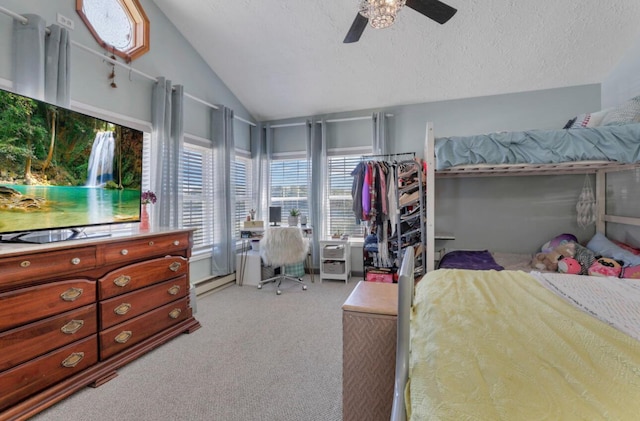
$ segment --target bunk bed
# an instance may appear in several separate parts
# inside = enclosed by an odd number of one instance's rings
[[[504,133],[493,139],[482,137],[435,140],[432,123],[427,123],[425,158],[427,165],[426,236],[427,274],[417,281],[411,272],[401,269],[399,279],[398,334],[395,388],[391,420],[396,421],[408,419],[630,419],[640,412],[640,302],[640,280],[635,280],[539,272],[451,269],[434,270],[435,177],[472,177],[554,174],[596,174],[596,232],[604,235],[606,222],[640,226],[640,218],[606,215],[606,173],[640,168],[640,124],[606,127],[620,144],[603,143],[597,129],[562,130],[551,133],[534,132],[535,148],[529,148],[527,133]],[[568,149],[562,144],[564,137],[580,144],[576,155],[555,154]],[[497,149],[481,154],[476,153],[480,141],[497,143]],[[528,152],[546,144],[552,152],[532,158]],[[463,152],[462,156],[446,155],[452,151]]]

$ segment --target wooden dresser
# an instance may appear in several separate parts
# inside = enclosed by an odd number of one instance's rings
[[[189,300],[189,260],[193,233],[189,230],[165,230],[153,232],[93,239],[77,240],[44,245],[0,244],[0,382],[0,420],[26,419],[87,385],[97,386],[117,376],[117,369],[181,333],[190,333],[201,326],[193,316]]]
[[[395,362],[396,352],[398,293],[397,284],[360,281],[343,305],[343,421],[386,421],[390,419],[394,392]]]

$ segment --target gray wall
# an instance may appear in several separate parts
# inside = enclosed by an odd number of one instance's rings
[[[620,62],[602,83],[602,108],[612,107],[624,102],[633,97],[640,95],[640,36],[633,47],[628,51]],[[608,199],[607,212],[613,215],[621,216],[636,217],[640,216],[638,212],[640,208],[640,169],[616,174],[612,174],[607,177],[607,195]],[[640,228],[607,222],[606,233],[608,237],[622,241],[640,248]]]
[[[464,249],[485,249],[504,252],[532,253],[549,239],[561,233],[570,232],[585,241],[593,235],[593,229],[582,230],[577,227],[575,205],[584,182],[585,176],[543,176],[539,177],[512,177],[461,179],[438,179],[436,183],[436,233],[454,234],[457,240],[438,242],[437,247]],[[433,122],[436,136],[466,135],[497,131],[551,128],[561,128],[571,118],[583,112],[600,110],[600,86],[595,84],[538,91],[401,106],[385,110],[394,116],[388,119],[390,153],[415,152],[418,157],[423,157],[426,121]],[[370,145],[372,132],[370,120],[331,123],[327,125],[327,147]],[[289,150],[304,147],[299,141],[301,134],[300,127],[278,129],[274,134],[275,150]],[[329,119],[371,115],[373,109],[325,116]],[[296,120],[282,120],[273,124],[288,123]]]
[[[131,63],[132,67],[152,77],[164,76],[175,84],[182,84],[187,93],[212,104],[223,104],[233,109],[237,115],[249,120],[253,120],[246,109],[213,71],[207,65],[151,0],[141,0],[141,4],[151,22],[150,40],[151,50]],[[107,76],[111,67],[99,57],[72,45],[71,67],[72,71],[71,93],[72,101],[81,103],[147,122],[151,119],[150,103],[152,80],[116,67],[116,89],[110,88]],[[19,14],[31,13],[40,15],[49,24],[56,22],[57,12],[75,21],[75,29],[70,32],[71,40],[97,51],[102,51],[75,11],[75,0],[0,0],[0,5]],[[185,131],[203,137],[209,137],[209,108],[197,102],[185,99]],[[12,80],[11,63],[11,36],[12,18],[0,13],[0,78]],[[237,131],[242,132],[244,123],[238,123]]]
[[[150,39],[151,50],[131,63],[132,67],[152,77],[164,76],[175,84],[182,84],[186,93],[212,104],[222,104],[233,109],[236,115],[248,120],[253,120],[246,109],[221,80],[206,64],[151,0],[140,0],[141,4],[151,22]],[[116,67],[116,89],[110,87],[107,76],[112,67],[98,57],[75,46],[71,47],[71,95],[73,108],[93,109],[115,114],[122,117],[125,124],[132,121],[146,128],[150,127],[151,113],[151,90],[154,82],[142,76],[129,72],[125,69]],[[30,13],[40,15],[48,24],[55,23],[58,12],[74,21],[75,29],[70,32],[71,40],[97,51],[102,51],[75,11],[75,0],[0,0],[0,6],[20,14]],[[205,138],[210,138],[211,126],[211,108],[186,97],[185,102],[185,132]],[[0,79],[13,80],[11,65],[11,30],[13,22],[9,16],[0,13]],[[192,283],[211,277],[210,260],[194,260],[191,266]],[[237,147],[249,150],[249,125],[236,120],[234,126]]]

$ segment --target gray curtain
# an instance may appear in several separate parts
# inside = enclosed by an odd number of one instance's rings
[[[310,174],[308,187],[309,195],[310,222],[313,229],[313,245],[312,249],[313,263],[314,267],[319,267],[320,262],[319,249],[319,240],[325,237],[325,232],[326,228],[323,219],[323,213],[326,201],[325,183],[326,177],[327,160],[326,137],[326,123],[322,119],[319,125],[312,120],[307,120],[307,159],[310,166]],[[326,211],[331,212],[328,208]]]
[[[212,272],[214,276],[223,276],[235,271],[235,241],[236,237],[234,219],[235,194],[231,181],[231,173],[233,162],[235,158],[235,150],[233,126],[233,111],[222,105],[218,105],[218,109],[212,111],[212,129],[214,152],[213,150],[214,186],[214,206],[213,210],[214,218],[214,241],[212,261]]]
[[[268,208],[271,204],[271,200],[270,196],[271,190],[271,181],[270,176],[271,172],[270,168],[270,164],[273,157],[273,129],[269,123],[267,123],[264,128],[264,147],[265,145],[264,156],[265,160],[263,172],[264,179],[262,183],[266,197],[264,198],[265,214],[265,221],[268,221],[269,216],[268,213]]]
[[[171,81],[160,76],[152,91],[152,160],[155,164],[154,171],[151,182],[152,189],[156,194],[158,201],[151,209],[153,214],[152,223],[154,227],[162,227],[177,228],[181,226],[182,209],[181,166],[184,144],[183,117],[184,96],[183,87],[179,85],[172,86]]]
[[[40,16],[29,14],[24,14],[28,21],[25,25],[17,20],[13,20],[13,66],[14,92],[66,107],[70,106],[70,42],[67,29],[52,24],[49,28],[50,35],[46,34],[45,21]]]
[[[373,154],[378,155],[385,154],[389,153],[387,149],[388,149],[387,132],[387,124],[386,117],[384,112],[377,112],[372,114],[373,133],[372,144],[373,150]]]
[[[259,220],[268,221],[269,183],[268,160],[266,150],[266,137],[265,128],[260,122],[255,128],[251,128],[251,154],[253,165],[253,181],[252,200],[257,212],[256,219]]]
[[[65,107],[70,107],[70,44],[68,30],[57,25],[50,25],[50,32],[46,39],[45,46],[45,100]]]

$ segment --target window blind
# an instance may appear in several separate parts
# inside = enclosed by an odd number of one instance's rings
[[[328,157],[328,167],[326,185],[326,189],[328,196],[328,202],[325,207],[324,211],[325,219],[326,235],[330,235],[338,232],[356,237],[364,235],[364,227],[356,223],[355,216],[352,209],[353,202],[351,188],[352,190],[353,179],[351,173],[359,163],[361,155],[336,155]]]
[[[183,216],[183,227],[195,229],[193,236],[194,249],[202,248],[213,245],[213,234],[211,224],[213,218],[212,214],[213,190],[213,171],[210,166],[212,150],[185,143],[182,165]]]
[[[288,216],[291,209],[296,208],[300,211],[301,215],[309,216],[308,193],[308,187],[309,171],[307,159],[273,159],[270,164],[270,171],[271,193],[270,191],[271,206],[282,206],[282,220],[286,222]]]
[[[239,232],[250,210],[255,207],[252,203],[252,187],[253,183],[251,159],[249,157],[241,156],[237,152],[235,161],[232,162],[232,168],[231,181],[234,187],[235,193],[234,222],[234,226],[235,232]]]

